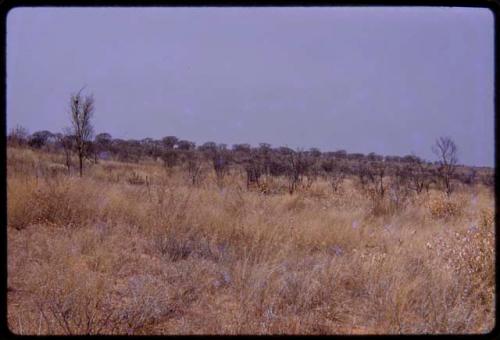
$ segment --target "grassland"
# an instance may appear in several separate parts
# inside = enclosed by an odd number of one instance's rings
[[[213,173],[209,172],[199,186],[192,186],[180,169],[169,171],[154,162],[137,164],[106,161],[87,167],[83,178],[65,175],[63,156],[18,148],[8,148],[7,174],[8,178],[8,326],[16,334],[317,334],[487,333],[494,327],[494,193],[483,185],[461,186],[449,199],[436,189],[411,196],[408,202],[394,209],[389,195],[383,200],[375,200],[358,187],[354,178],[347,178],[338,193],[333,193],[328,183],[320,179],[308,189],[299,189],[292,195],[280,190],[280,179],[268,178],[268,185],[277,191],[268,195],[246,188],[244,175],[235,170],[226,178],[222,189],[217,186]]]

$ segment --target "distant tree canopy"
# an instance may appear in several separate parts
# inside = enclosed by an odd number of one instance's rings
[[[111,145],[112,140],[112,136],[108,133],[100,133],[95,136],[95,141],[96,143],[104,146],[108,146]]]
[[[185,140],[179,140],[177,143],[177,148],[180,150],[192,150],[196,148],[196,144],[193,142]]]
[[[38,131],[33,133],[29,139],[29,140],[28,144],[33,147],[36,148],[40,148],[47,144],[47,143],[51,137],[54,137],[54,134],[49,131],[45,130],[41,131]]]
[[[163,138],[162,139],[161,141],[164,146],[169,149],[173,149],[177,144],[178,142],[178,138],[174,136],[167,136]]]
[[[137,162],[147,157],[153,161],[162,161],[167,168],[178,166],[184,167],[188,172],[192,184],[196,185],[202,177],[203,168],[212,168],[221,187],[228,172],[236,169],[246,175],[248,187],[261,184],[261,179],[270,176],[283,176],[288,182],[288,189],[292,193],[301,185],[309,186],[320,176],[329,181],[334,192],[338,190],[346,175],[354,175],[360,186],[370,188],[383,197],[389,188],[387,177],[398,179],[390,186],[393,190],[396,182],[417,193],[428,190],[430,185],[439,186],[450,196],[458,181],[469,186],[479,182],[492,188],[492,177],[481,171],[471,168],[457,172],[458,165],[457,146],[450,137],[439,137],[431,148],[438,160],[432,162],[424,160],[413,154],[409,154],[401,156],[389,155],[384,156],[371,152],[366,155],[362,153],[348,153],[344,150],[322,152],[317,148],[311,148],[306,151],[285,146],[272,147],[270,143],[261,143],[254,147],[247,143],[233,144],[229,149],[226,144],[209,141],[197,146],[195,142],[171,136],[167,136],[160,139],[146,138],[139,140],[114,138],[107,132],[98,133],[92,141],[93,129],[90,120],[94,110],[94,104],[92,96],[83,97],[78,94],[71,97],[72,127],[63,133],[53,133],[47,130],[37,131],[30,135],[26,129],[20,126],[11,129],[7,137],[9,145],[26,145],[33,148],[51,152],[63,150],[66,157],[66,163],[69,173],[73,151],[77,155],[80,163],[80,175],[83,159],[92,155],[96,164],[100,157],[107,159],[112,158],[120,161]]]

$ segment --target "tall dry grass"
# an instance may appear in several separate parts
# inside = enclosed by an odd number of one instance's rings
[[[333,194],[328,183],[319,181],[293,195],[279,191],[280,179],[269,179],[269,186],[277,189],[270,195],[246,190],[244,178],[236,172],[228,178],[223,189],[219,189],[213,174],[207,174],[200,186],[192,187],[180,169],[169,172],[155,164],[131,164],[103,161],[88,168],[84,178],[69,176],[57,165],[65,163],[62,157],[20,149],[8,149],[8,321],[10,329],[17,334],[280,334],[487,333],[494,327],[494,196],[483,187],[462,189],[449,198],[435,191],[412,197],[396,208],[390,197],[378,202],[355,186],[354,179],[347,179],[340,192]]]

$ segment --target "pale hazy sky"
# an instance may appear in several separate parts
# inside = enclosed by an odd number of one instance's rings
[[[490,10],[477,8],[296,8],[15,8],[8,13],[7,24],[7,130],[20,123],[32,132],[46,129],[57,133],[69,124],[68,106],[70,94],[86,85],[86,91],[94,94],[96,100],[95,127],[97,132],[108,132],[115,138],[159,138],[170,135],[200,143],[211,141],[229,144],[269,142],[274,146],[318,147],[323,151],[343,149],[352,152],[404,155],[412,152],[429,160],[436,160],[430,149],[436,136],[451,136],[459,146],[459,163],[494,166],[494,19]]]

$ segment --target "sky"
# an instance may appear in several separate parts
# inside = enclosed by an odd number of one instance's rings
[[[84,94],[94,94],[96,109],[93,120],[96,133],[108,132],[115,138],[131,139],[158,138],[171,135],[200,144],[209,141],[228,144],[247,143],[255,146],[262,141],[273,145],[307,149],[315,146],[322,151],[345,150],[349,153],[375,153],[383,155],[405,155],[413,153],[427,160],[437,160],[430,148],[438,136],[449,136],[457,143],[459,163],[480,166],[494,166],[494,17],[488,9],[441,7],[428,8],[386,7],[194,8],[20,8],[9,11],[7,19],[7,131],[20,124],[32,132],[40,130],[60,132],[69,125],[69,97],[85,85]]]

